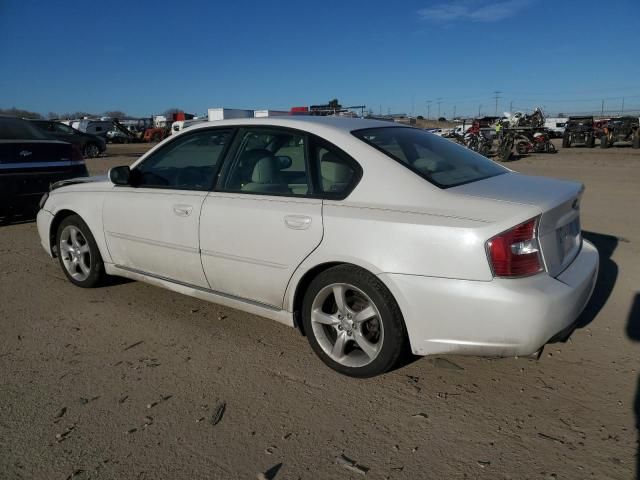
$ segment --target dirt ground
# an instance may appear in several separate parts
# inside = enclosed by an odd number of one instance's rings
[[[385,376],[359,381],[336,374],[323,365],[297,331],[264,319],[135,282],[121,282],[94,290],[78,289],[66,281],[57,262],[43,253],[32,221],[0,227],[0,479],[8,479],[300,479],[636,479],[640,401],[640,151],[624,148],[606,150],[573,148],[554,155],[533,155],[507,165],[520,172],[581,180],[587,187],[582,207],[582,222],[586,237],[600,248],[602,266],[594,297],[570,341],[547,346],[540,360],[449,357],[415,359]],[[147,146],[109,146],[107,157],[87,161],[93,173],[105,172],[109,166],[131,163]]]

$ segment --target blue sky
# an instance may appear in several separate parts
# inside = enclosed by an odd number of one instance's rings
[[[432,100],[431,117],[437,115],[439,98],[441,114],[477,114],[479,106],[485,115],[495,112],[494,90],[500,90],[499,110],[545,105],[547,113],[599,110],[604,97],[606,110],[620,108],[624,96],[625,110],[640,109],[640,6],[637,0],[610,0],[554,1],[550,0],[366,1],[355,0],[198,2],[185,0],[143,2],[112,0],[107,2],[64,0],[53,1],[0,0],[0,108],[15,107],[44,112],[123,110],[134,115],[150,115],[175,106],[197,114],[211,107],[287,109],[292,106],[322,103],[336,97],[344,104],[364,104],[376,111],[426,114],[426,100]]]

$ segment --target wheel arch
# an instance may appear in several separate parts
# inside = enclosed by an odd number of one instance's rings
[[[62,209],[55,213],[53,220],[50,225],[49,234],[49,243],[51,250],[52,255],[57,258],[57,251],[56,238],[58,229],[63,220],[68,217],[73,215],[77,215],[81,217],[78,213],[72,210],[68,209]]]
[[[310,284],[318,275],[331,268],[338,266],[351,266],[367,272],[372,275],[378,278],[384,286],[388,289],[390,294],[398,306],[402,316],[402,309],[398,301],[393,294],[391,289],[381,277],[374,272],[374,268],[342,260],[337,260],[333,261],[327,261],[315,265],[307,269],[300,277],[291,289],[292,291],[289,295],[290,306],[294,325],[303,336],[307,336],[301,319],[301,313],[304,296]]]

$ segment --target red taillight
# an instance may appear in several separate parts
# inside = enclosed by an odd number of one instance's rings
[[[487,249],[495,277],[518,277],[536,274],[543,270],[536,233],[538,218],[536,217],[494,237],[487,242]]]

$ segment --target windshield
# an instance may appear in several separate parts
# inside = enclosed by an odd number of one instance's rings
[[[46,140],[50,138],[38,129],[25,120],[14,118],[0,118],[0,139],[9,140]]]
[[[447,188],[499,175],[508,171],[485,157],[451,141],[415,128],[395,127],[383,127],[353,131],[353,135],[376,148],[409,168],[430,182],[441,188]]]

